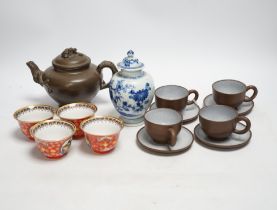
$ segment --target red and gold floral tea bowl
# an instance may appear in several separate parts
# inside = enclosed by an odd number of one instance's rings
[[[80,128],[80,123],[85,120],[94,116],[97,110],[97,108],[94,104],[88,103],[72,103],[63,106],[58,109],[57,112],[58,117],[63,120],[69,121],[75,125],[76,127],[76,131],[73,137],[73,138],[78,139],[84,137],[84,133]]]
[[[18,122],[21,129],[21,130],[26,137],[33,141],[34,141],[34,139],[31,135],[30,132],[30,128],[37,123],[42,122],[42,121],[52,119],[55,113],[55,108],[51,107],[53,106],[45,105],[31,105],[24,107],[17,110],[13,115],[14,117]]]
[[[72,138],[76,130],[76,129],[75,125],[70,122],[61,120],[48,120],[41,122],[31,127],[30,132],[31,134],[34,138],[38,148],[41,153],[46,157],[50,159],[58,159],[62,157],[67,154],[71,145]]]
[[[124,126],[124,124],[122,120],[118,118],[108,116],[106,117],[94,117],[86,120],[82,122],[80,126],[83,131],[85,134],[85,139],[87,144],[91,150],[93,152],[101,154],[109,153],[110,152],[116,147],[118,140],[120,132]]]

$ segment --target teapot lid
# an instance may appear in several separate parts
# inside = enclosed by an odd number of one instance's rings
[[[79,69],[83,67],[88,66],[90,65],[91,61],[89,57],[81,53],[77,52],[77,49],[75,48],[67,48],[58,56],[52,61],[53,66],[58,69],[73,70]]]
[[[134,57],[134,52],[131,50],[130,49],[127,53],[127,57],[125,57],[122,61],[117,64],[118,67],[122,69],[132,70],[135,69],[143,68],[144,66],[144,64],[140,62],[137,58]]]

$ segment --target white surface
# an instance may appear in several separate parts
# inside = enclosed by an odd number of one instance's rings
[[[183,117],[183,121],[190,120],[198,115],[199,111],[199,107],[194,103],[190,105],[186,105],[185,109],[182,110],[181,114]],[[151,105],[151,109],[153,109],[157,108],[156,103],[154,103]],[[199,103],[202,104],[202,102]]]
[[[253,109],[254,103],[255,102],[251,101],[249,102],[244,102],[239,106],[238,106],[237,110],[239,114],[245,113],[249,111],[252,107]],[[204,102],[203,100],[203,106],[205,102],[205,106],[215,105],[216,103],[213,98],[213,95],[211,94],[209,95],[204,99],[206,101]],[[256,101],[255,98],[254,101]]]
[[[0,118],[1,122],[0,159],[1,170],[0,177],[0,210],[24,209],[33,210],[42,210],[111,209],[115,210],[146,209],[233,210],[260,209],[277,210],[277,162],[276,116],[277,23],[276,0],[249,0],[163,1],[154,0],[82,1],[65,0],[55,1],[10,0],[1,2],[0,13],[1,37],[0,42],[1,49],[0,53],[1,81],[0,86],[2,93]],[[73,141],[69,154],[59,161],[46,161],[37,150],[34,143],[26,141],[12,115],[15,110],[24,105],[37,103],[56,104],[39,85],[34,83],[30,71],[24,63],[33,59],[41,69],[46,69],[54,58],[66,47],[76,47],[89,56],[96,65],[105,59],[118,63],[129,49],[133,49],[138,57],[145,63],[145,68],[154,78],[156,87],[167,84],[182,85],[189,89],[195,88],[200,92],[199,105],[205,96],[211,93],[211,86],[214,81],[226,78],[238,79],[248,84],[255,84],[259,90],[252,113],[248,116],[252,122],[253,137],[249,145],[243,149],[231,152],[220,152],[209,150],[194,143],[189,151],[181,156],[165,157],[150,155],[140,150],[135,143],[135,135],[139,128],[124,128],[121,133],[118,146],[110,155],[93,155],[83,141]],[[93,101],[99,108],[97,115],[113,114],[114,110],[108,95],[108,90],[100,92]],[[198,121],[186,126],[192,130]]]
[[[237,111],[235,109],[222,105],[214,105],[212,106],[208,106],[200,110],[199,115],[203,118],[207,120],[215,121],[219,122],[223,122],[233,120],[235,119],[237,115]]]
[[[168,100],[176,100],[184,98],[184,97],[188,96],[188,92],[185,88],[178,86],[173,85],[169,85],[167,86],[163,86],[159,88],[155,91],[155,95],[159,97],[160,98]]]
[[[41,109],[32,109],[34,110],[29,110],[21,113],[21,114],[18,115],[17,119],[21,121],[28,122],[32,122],[44,120],[48,119],[54,116],[54,113],[49,110]]]
[[[57,141],[65,139],[73,135],[73,129],[70,127],[66,125],[56,124],[53,124],[49,125],[45,125],[38,129],[34,132],[35,138],[37,138],[46,141]]]
[[[110,121],[106,120],[96,120],[98,121],[93,120],[85,124],[83,128],[85,132],[95,135],[110,135],[118,133],[121,129],[121,127],[120,125]]]
[[[246,86],[242,83],[238,81],[234,80],[222,80],[224,81],[219,81],[213,84],[214,89],[219,92],[221,93],[228,94],[236,94],[244,92],[246,90]]]
[[[69,107],[69,108],[62,110],[59,114],[59,115],[61,118],[72,119],[80,119],[95,115],[94,114],[94,110],[90,109],[92,108],[84,107]]]
[[[144,117],[148,121],[155,124],[166,125],[173,125],[181,122],[182,121],[182,117],[180,113],[172,109],[164,108],[159,108],[157,109],[153,109],[147,112]]]

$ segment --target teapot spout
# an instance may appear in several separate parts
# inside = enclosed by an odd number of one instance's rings
[[[42,72],[37,65],[32,61],[30,61],[26,63],[29,68],[30,68],[33,78],[34,81],[42,86],[44,85],[43,79],[42,78],[43,74],[43,70]]]

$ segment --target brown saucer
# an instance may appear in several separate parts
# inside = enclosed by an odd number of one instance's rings
[[[161,155],[175,155],[180,154],[184,152],[190,148],[193,142],[194,138],[192,132],[190,131],[186,128],[182,126],[182,128],[180,132],[177,137],[177,141],[175,145],[173,146],[162,144],[155,143],[146,131],[145,127],[141,128],[137,133],[137,144],[144,150],[151,153]]]
[[[252,136],[252,132],[250,130],[244,134],[238,134],[232,133],[228,138],[221,140],[216,140],[212,139],[205,134],[200,125],[199,123],[194,129],[194,132],[195,138],[197,141],[199,143],[212,149],[227,150],[232,150],[241,148],[248,144]],[[237,125],[237,129],[243,129],[245,126],[243,124],[239,123]]]
[[[184,110],[183,109],[181,113],[183,117],[183,124],[187,124],[192,122],[196,120],[198,117],[198,113],[199,115],[200,108],[197,104],[196,102],[192,103],[191,105],[187,105]],[[155,102],[151,104],[150,109],[154,109],[157,108],[156,104]]]
[[[248,102],[244,102],[239,106],[238,107],[236,110],[237,110],[239,115],[245,115],[249,114],[252,110],[254,106],[254,102],[252,101]],[[216,105],[216,103],[213,98],[213,94],[209,94],[211,95],[206,96],[203,101],[203,105],[205,106]],[[248,98],[247,95],[246,98]]]

